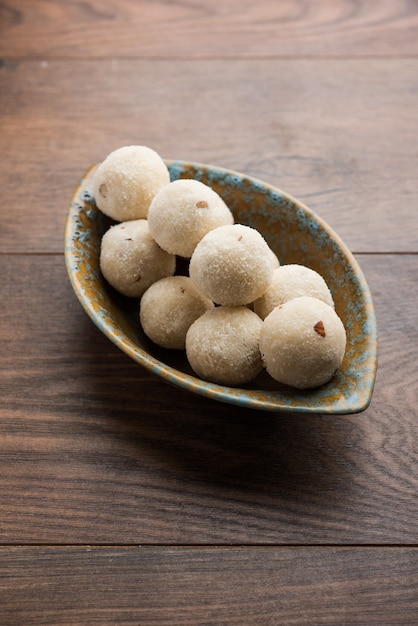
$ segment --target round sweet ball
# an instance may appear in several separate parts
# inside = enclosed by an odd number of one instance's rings
[[[95,173],[93,181],[93,193],[97,207],[105,214],[117,221],[125,221],[146,218],[151,201],[158,191],[170,182],[169,170],[163,160],[157,152],[146,146],[133,145],[119,148],[110,153],[98,167]]]
[[[117,291],[126,296],[133,297],[140,297],[149,286],[161,278],[175,274],[176,258],[163,250],[156,244],[149,232],[148,224],[145,218],[121,223],[111,227],[102,237],[100,253],[100,268],[104,277]]]
[[[259,335],[263,323],[259,317],[245,306],[230,307],[219,306],[208,311],[194,322],[189,329],[186,336],[186,354],[192,368],[200,378],[219,384],[234,386],[244,384],[252,380],[262,369],[262,363],[259,348]]]
[[[273,270],[271,251],[261,234],[251,227],[240,224],[220,226],[206,234],[198,244],[191,258],[189,269],[190,276],[199,290],[216,303],[220,305],[231,306],[245,305],[251,303],[263,294],[271,282]]]
[[[172,182],[157,193],[150,206],[148,216],[150,231],[157,242],[164,250],[182,257],[190,258],[196,246],[205,234],[216,227],[226,224],[232,224],[234,220],[232,213],[221,197],[211,188],[198,180],[190,179],[180,179]]]
[[[341,364],[344,356],[346,344],[346,333],[342,322],[333,308],[322,301],[308,296],[303,296],[291,300],[275,308],[263,321],[260,336],[260,349],[263,361],[268,373],[278,382],[301,389],[315,388],[329,381]]]
[[[334,307],[333,299],[330,291],[324,279],[320,274],[308,267],[296,264],[283,265],[275,269],[271,283],[265,293],[258,299],[254,303],[254,310],[263,320],[277,306],[294,298],[304,296],[310,296],[322,300],[327,304]]]
[[[213,303],[199,293],[189,277],[185,276],[171,276],[162,279],[150,286],[142,297],[140,307],[140,321],[145,334],[155,343],[165,348],[181,350],[185,348],[185,340],[187,332],[192,323],[208,310],[214,307]]]

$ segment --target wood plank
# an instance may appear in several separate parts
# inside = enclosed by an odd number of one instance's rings
[[[415,543],[418,535],[417,377],[416,350],[418,331],[412,312],[418,309],[416,282],[418,255],[366,255],[358,257],[374,295],[380,334],[380,363],[374,398],[367,412],[349,417],[276,415],[220,404],[168,386],[120,353],[95,327],[78,304],[66,278],[62,256],[1,256],[0,292],[6,305],[0,309],[1,380],[0,435],[0,542],[5,543],[89,543],[258,544],[271,543],[314,544]]]
[[[316,548],[294,549],[261,548],[257,549],[239,548],[163,548],[159,547],[99,548],[29,548],[15,547],[0,550],[0,591],[2,622],[9,626],[25,624],[102,624],[154,624],[160,626],[213,624],[244,625],[287,625],[316,624],[338,626],[362,625],[399,626],[415,623],[418,612],[418,550],[393,548],[378,549]]]
[[[410,0],[392,0],[356,2],[352,0],[336,0],[279,2],[271,0],[255,3],[248,0],[215,0],[209,4],[203,0],[197,0],[192,3],[155,1],[151,2],[137,2],[133,0],[109,0],[100,4],[90,1],[80,3],[75,0],[63,2],[34,2],[30,0],[5,0],[1,3],[0,42],[0,56],[19,58],[26,57],[35,58],[81,58],[89,56],[97,58],[129,57],[168,58],[217,58],[289,56],[381,56],[412,55],[418,52],[418,16],[416,3]]]
[[[105,157],[114,148],[135,142],[152,146],[165,157],[204,162],[242,171],[276,185],[305,202],[328,222],[355,252],[417,252],[418,213],[415,209],[418,192],[418,157],[413,138],[418,132],[418,119],[416,115],[417,60],[354,61],[316,60],[200,62],[149,61],[9,63],[0,68],[0,94],[1,120],[0,147],[3,163],[0,173],[4,219],[0,233],[0,252],[62,252],[65,213],[72,191],[87,167]]]

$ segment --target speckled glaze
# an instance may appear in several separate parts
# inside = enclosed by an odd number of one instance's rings
[[[194,178],[211,186],[221,195],[234,214],[236,221],[253,227],[260,231],[279,258],[281,263],[299,263],[311,267],[323,276],[332,292],[337,311],[347,330],[347,347],[343,364],[331,381],[317,389],[306,391],[299,391],[278,384],[264,372],[250,384],[242,388],[220,386],[195,378],[183,352],[165,350],[152,344],[142,332],[138,320],[139,302],[119,295],[104,281],[99,268],[100,238],[111,223],[96,207],[91,191],[96,164],[88,170],[75,191],[67,216],[65,232],[65,256],[68,273],[76,295],[87,313],[100,330],[122,350],[136,361],[166,381],[195,393],[224,402],[269,411],[338,414],[349,414],[364,411],[371,401],[377,366],[377,335],[375,315],[370,291],[359,265],[340,238],[312,211],[295,199],[277,188],[245,175],[217,167],[179,161],[167,161],[172,180],[179,178]]]

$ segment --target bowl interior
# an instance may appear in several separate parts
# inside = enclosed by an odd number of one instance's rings
[[[139,301],[122,296],[110,287],[102,276],[99,267],[100,240],[104,232],[113,223],[96,208],[91,191],[96,164],[89,169],[75,190],[67,216],[65,234],[65,256],[67,269],[74,291],[88,315],[107,337],[133,359],[168,382],[205,396],[222,401],[265,410],[344,414],[359,412],[367,408],[372,396],[377,366],[377,336],[375,315],[370,291],[360,268],[353,256],[339,237],[319,216],[295,199],[277,188],[245,175],[216,167],[179,161],[167,161],[172,181],[178,178],[193,178],[209,185],[219,193],[233,212],[236,221],[256,228],[264,237],[282,263],[299,263],[312,268],[324,277],[333,295],[336,309],[345,326],[347,334],[347,348],[343,363],[334,378],[326,384],[314,390],[300,391],[277,383],[264,372],[245,387],[235,388],[217,385],[198,379],[193,373],[183,352],[165,350],[152,343],[142,332],[139,322]]]

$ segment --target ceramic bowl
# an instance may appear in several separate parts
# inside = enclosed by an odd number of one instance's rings
[[[100,239],[112,222],[96,208],[92,194],[92,181],[97,164],[88,170],[75,190],[67,216],[65,232],[65,256],[68,273],[76,295],[89,316],[102,332],[130,357],[165,381],[194,393],[224,402],[263,410],[310,413],[347,414],[361,412],[369,405],[374,387],[377,365],[377,336],[375,315],[370,291],[360,267],[341,239],[318,215],[294,198],[275,187],[245,175],[222,168],[187,162],[167,161],[172,181],[178,178],[194,178],[214,188],[223,198],[232,211],[236,221],[255,228],[263,235],[282,263],[298,263],[311,267],[324,277],[333,295],[336,310],[343,322],[347,333],[347,345],[345,357],[341,367],[330,382],[314,390],[300,391],[277,383],[264,371],[249,384],[238,388],[217,385],[197,378],[191,369],[183,352],[165,350],[152,343],[141,330],[138,316],[139,302],[119,295],[104,281],[99,268]]]

